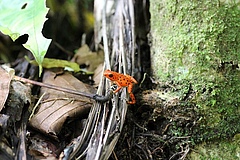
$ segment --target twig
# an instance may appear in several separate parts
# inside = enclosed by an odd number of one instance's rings
[[[113,157],[116,159],[114,160],[118,160],[116,153],[113,151]]]
[[[44,92],[39,99],[36,104],[33,108],[33,109],[29,117],[29,121],[30,121],[34,114],[36,110],[36,109],[45,95],[47,93]]]
[[[111,96],[113,91],[111,89],[109,92],[107,96],[103,96],[96,94],[92,94],[84,92],[77,91],[62,87],[49,84],[45,83],[43,83],[27,79],[22,77],[14,76],[14,80],[17,80],[25,83],[29,83],[34,85],[38,85],[39,86],[48,88],[56,90],[61,91],[72,94],[81,96],[96,100],[96,101],[105,102],[111,99]]]
[[[147,160],[148,158],[149,160],[148,155],[145,149],[140,146],[141,145],[135,144],[136,147],[140,149],[141,149],[144,154]],[[141,159],[142,159],[142,158],[141,157]]]

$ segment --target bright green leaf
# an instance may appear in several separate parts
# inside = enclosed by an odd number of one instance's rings
[[[12,1],[6,0],[0,0],[0,31],[5,34],[10,36],[15,41],[20,35],[28,34],[29,36],[28,41],[23,46],[32,52],[39,66],[40,71],[40,75],[42,71],[42,62],[51,41],[51,40],[43,37],[42,32],[43,25],[46,20],[45,16],[47,15],[48,9],[45,5],[45,0],[10,0]]]
[[[79,65],[77,63],[68,61],[66,60],[55,59],[49,58],[44,58],[42,62],[43,69],[44,68],[64,68],[72,71],[77,72],[81,71],[86,73],[87,74],[93,74],[92,72],[88,72],[84,70],[80,69]],[[36,61],[30,61],[31,64],[37,65]]]

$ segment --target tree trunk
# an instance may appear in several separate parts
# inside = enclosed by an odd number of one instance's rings
[[[150,0],[151,24],[151,59],[153,75],[159,82],[170,83],[178,88],[172,94],[177,95],[181,101],[188,99],[186,105],[189,103],[194,104],[195,110],[200,116],[196,122],[196,127],[190,136],[195,143],[194,148],[196,152],[193,151],[187,156],[192,159],[207,158],[214,159],[238,159],[240,150],[238,145],[240,140],[240,106],[240,67],[239,63],[240,59],[240,6],[239,1],[207,0]],[[191,97],[189,97],[188,93],[191,93]],[[210,142],[206,144],[203,142]]]

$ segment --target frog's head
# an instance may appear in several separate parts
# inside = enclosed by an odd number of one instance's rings
[[[115,74],[116,72],[111,71],[108,69],[104,71],[104,76],[112,81],[113,81],[117,80],[117,76]]]

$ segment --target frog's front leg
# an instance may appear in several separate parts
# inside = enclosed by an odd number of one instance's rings
[[[121,84],[120,84],[116,81],[117,82],[113,82],[119,87],[113,92],[116,93],[122,88]]]

